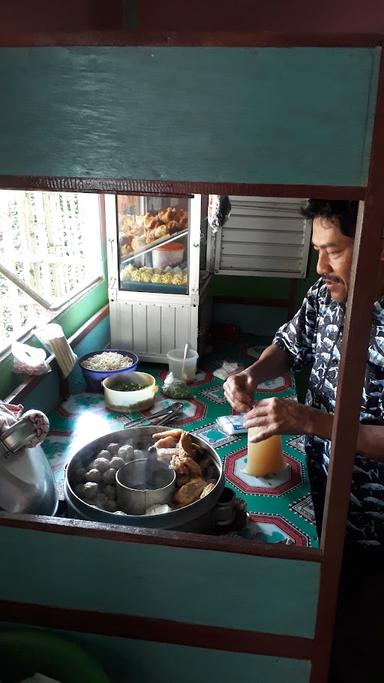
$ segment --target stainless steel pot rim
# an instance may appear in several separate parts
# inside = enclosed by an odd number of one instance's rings
[[[73,455],[66,468],[65,481],[65,488],[69,491],[72,498],[80,504],[80,507],[91,508],[110,520],[115,516],[121,518],[127,519],[127,523],[138,518],[151,519],[154,523],[163,519],[171,520],[174,518],[178,518],[183,511],[187,513],[200,506],[204,498],[210,499],[215,498],[220,488],[220,494],[224,484],[224,474],[221,460],[212,447],[200,437],[190,433],[191,438],[204,448],[213,461],[217,469],[218,477],[213,488],[207,496],[199,499],[187,505],[172,509],[167,513],[148,515],[130,515],[122,511],[110,512],[80,498],[74,491],[69,481],[69,472],[75,465],[80,457],[82,452],[90,448],[94,442],[113,440],[119,438],[122,434],[128,439],[132,438],[130,433],[134,429],[133,427],[129,430],[122,430],[118,432],[110,432],[89,443]],[[137,430],[144,434],[147,429],[153,433],[161,431],[165,431],[170,428],[165,426],[145,427],[138,426]],[[134,526],[134,522],[130,523]]]
[[[121,481],[118,475],[124,468],[128,468],[132,465],[133,461],[128,463],[127,463],[116,471],[115,479],[117,484],[123,488],[123,489],[127,489],[132,491],[136,491],[145,492],[153,490],[154,489],[149,489],[145,488],[143,489],[139,489],[129,486]],[[168,488],[172,484],[174,483],[176,478],[176,472],[169,467],[171,473],[171,478],[169,482],[163,486],[156,488],[157,492]],[[146,462],[146,459],[137,459],[136,463],[140,461],[142,462]]]
[[[166,513],[147,515],[145,514],[141,515],[137,514],[133,515],[130,515],[119,510],[113,513],[107,511],[91,503],[80,498],[73,490],[68,481],[67,485],[71,492],[71,495],[82,505],[86,505],[93,508],[99,512],[108,514],[123,516],[128,518],[143,517],[149,517],[156,519],[164,517],[164,514],[168,516],[174,516],[181,512],[180,511],[189,509],[193,509],[202,499],[200,498],[193,502],[187,505],[172,509]],[[210,493],[211,494],[216,491],[217,487],[221,481],[220,477],[219,477]]]

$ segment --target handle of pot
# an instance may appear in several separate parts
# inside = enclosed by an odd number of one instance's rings
[[[29,410],[19,420],[1,433],[0,438],[1,444],[9,451],[15,453],[24,447],[32,447],[42,442],[49,430],[49,421],[45,414],[37,410]]]

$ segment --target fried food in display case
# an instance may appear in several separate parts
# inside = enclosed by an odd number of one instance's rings
[[[158,209],[152,208],[144,213],[137,213],[133,210],[138,207],[134,205],[130,207],[127,203],[127,199],[137,200],[137,197],[130,198],[118,196],[118,221],[120,258],[125,259],[140,252],[152,245],[158,244],[171,237],[187,231],[188,225],[188,210],[182,206],[168,206]],[[151,202],[149,197],[147,204]],[[157,202],[152,202],[153,206]]]
[[[142,267],[136,267],[130,264],[123,268],[120,273],[120,279],[122,283],[127,282],[135,282],[159,284],[186,285],[188,280],[187,269],[183,269],[177,266],[173,268],[169,266],[163,270],[144,266]]]

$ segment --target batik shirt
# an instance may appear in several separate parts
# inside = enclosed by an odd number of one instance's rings
[[[276,334],[273,342],[290,355],[294,373],[312,364],[306,404],[331,414],[335,411],[336,393],[345,310],[345,306],[332,300],[326,285],[321,278],[309,289],[300,309],[291,321],[281,327]],[[384,464],[357,454],[355,460],[351,493],[347,535],[359,544],[372,546],[384,545]],[[384,299],[374,303],[367,362],[361,404],[360,423],[384,426]],[[306,435],[305,447],[317,521],[321,517],[330,453],[330,441],[316,436]]]

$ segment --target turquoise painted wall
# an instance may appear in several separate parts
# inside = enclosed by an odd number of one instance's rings
[[[0,53],[0,76],[3,100],[8,104],[0,109],[0,174],[116,178],[253,183],[315,184],[360,186],[366,182],[377,84],[379,50],[374,48],[241,48],[170,47],[51,47],[47,48],[1,48]]]
[[[308,683],[310,674],[310,665],[308,661],[233,652],[128,639],[65,631],[53,632],[77,644],[102,664],[112,683],[197,683],[247,683],[280,683],[284,681],[295,683]],[[0,626],[9,630],[11,625],[0,622]]]
[[[319,567],[317,563],[175,547],[119,541],[10,528],[0,526],[0,543],[7,551],[7,562],[0,564],[0,599],[28,602],[62,607],[167,619],[184,622],[308,637],[313,637],[314,633],[319,574]],[[28,581],[26,575],[25,560],[28,556]],[[114,578],[106,582],[112,571]]]
[[[243,332],[272,337],[277,328],[287,320],[288,312],[288,302],[286,307],[279,308],[264,306],[231,304],[229,302],[224,304],[216,303],[213,309],[214,323],[235,322]],[[288,300],[290,293],[290,285],[291,281],[287,278],[275,278],[228,276],[214,275],[212,281],[212,296],[238,297],[263,299],[266,303],[273,299]],[[312,248],[309,253],[308,270],[307,277],[297,280],[297,291],[295,299],[295,308],[298,309],[307,290],[317,278],[316,269],[317,258]]]

